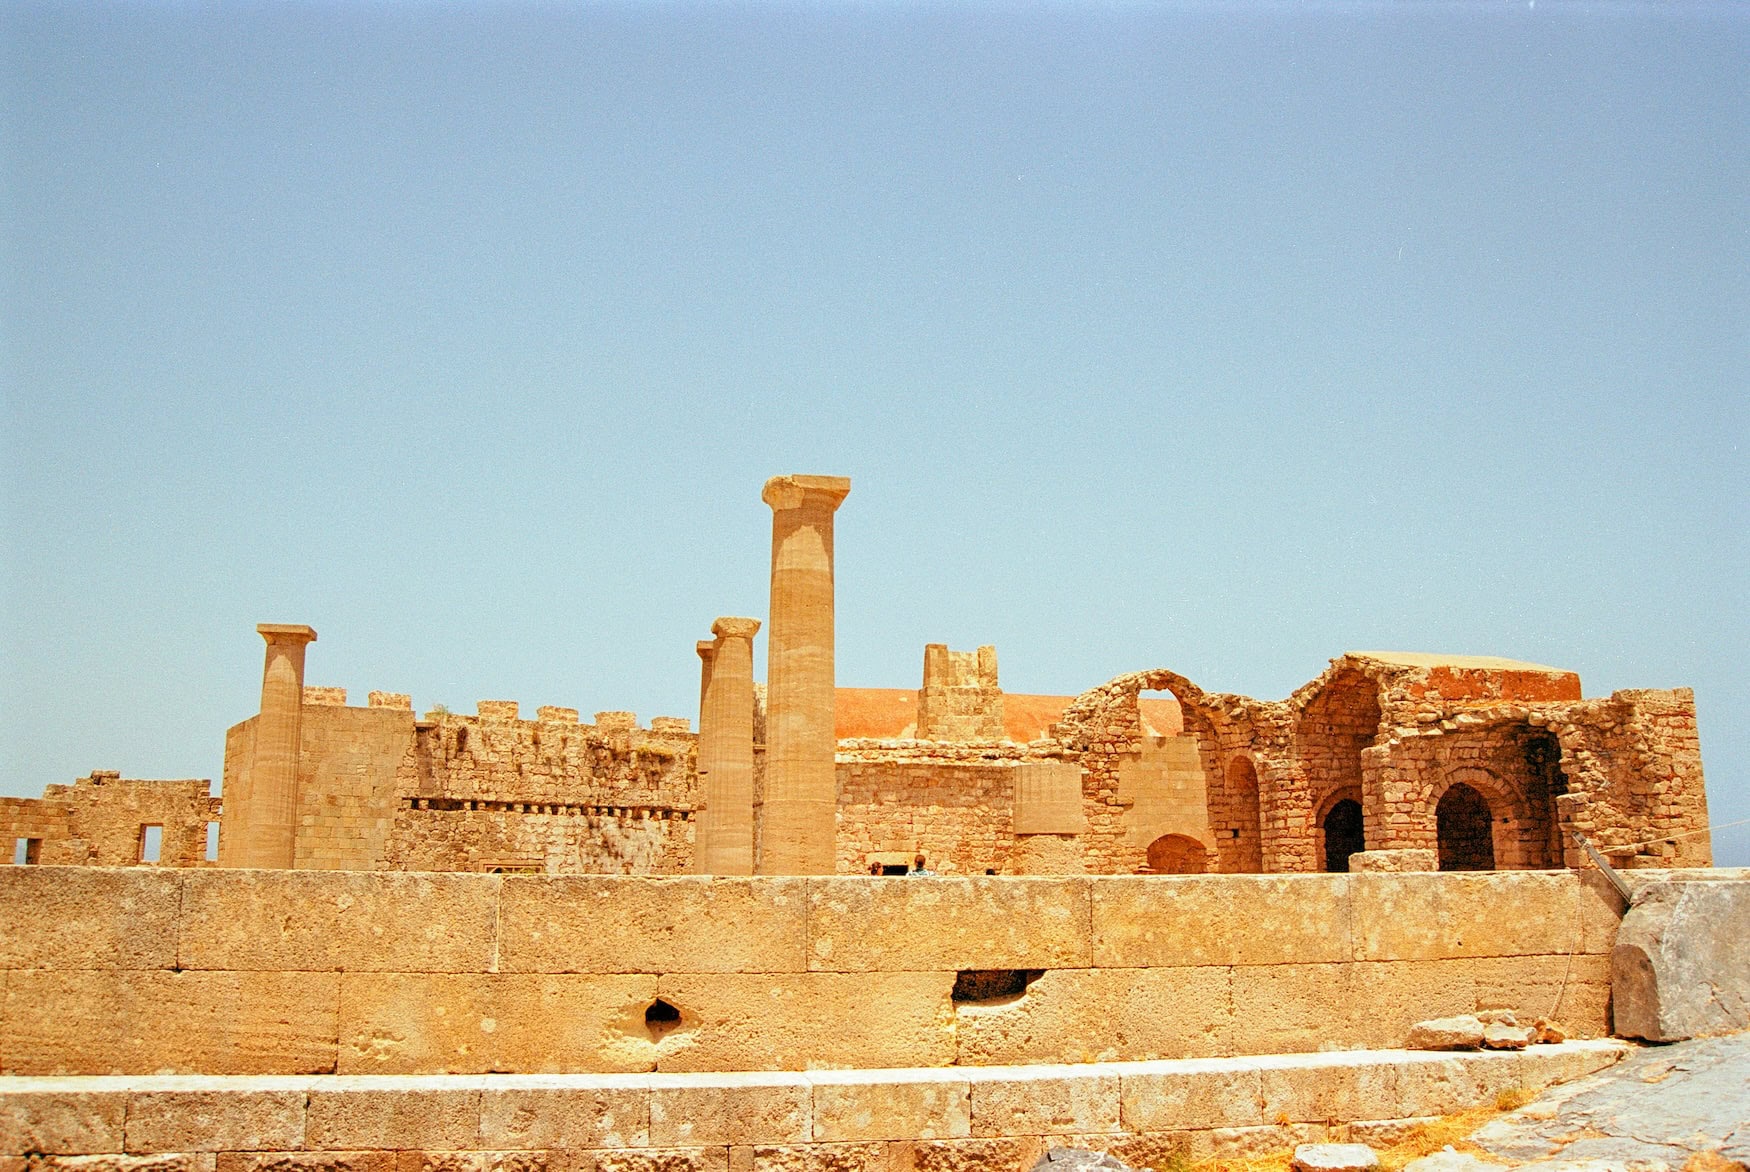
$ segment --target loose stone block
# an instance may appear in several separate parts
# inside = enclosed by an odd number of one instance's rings
[[[133,1152],[198,1151],[293,1151],[304,1146],[306,1093],[302,1090],[226,1090],[139,1091],[127,1097],[126,1149]]]
[[[671,974],[658,979],[658,997],[679,1008],[683,1016],[675,1048],[659,1057],[658,1070],[797,1070],[810,1068],[940,1066],[953,1062],[954,1048],[949,997],[954,973],[879,973]]]
[[[650,1087],[625,1076],[603,1075],[583,1086],[574,1081],[559,1082],[539,1076],[524,1076],[493,1084],[480,1092],[479,1131],[480,1146],[498,1149],[574,1149],[648,1147]]]
[[[177,912],[182,898],[183,875],[164,869],[21,866],[0,868],[0,969],[105,969],[167,970],[176,967]]]
[[[306,1144],[313,1149],[355,1150],[410,1149],[435,1150],[465,1150],[479,1147],[480,1091],[473,1089],[427,1089],[410,1084],[386,1089],[366,1089],[361,1084],[334,1090],[312,1090],[309,1095],[306,1122]]]
[[[288,1074],[332,1071],[335,1062],[338,977],[329,973],[59,972],[16,971],[8,975],[0,1047],[9,1074],[138,1074],[168,1071],[219,1074]]]
[[[180,964],[183,969],[246,970],[345,970],[351,972],[482,972],[492,964],[498,877],[485,875],[402,872],[280,871],[210,871],[187,876],[181,921]]]
[[[1260,1071],[1254,1062],[1245,1059],[1223,1058],[1157,1064],[1159,1069],[1121,1075],[1121,1119],[1124,1130],[1135,1133],[1256,1124],[1267,1122],[1261,1107]]]
[[[870,880],[860,877],[815,879],[808,884],[808,968],[819,971],[1087,968],[1092,962],[1088,882],[1074,879],[954,878]]]
[[[1485,1035],[1484,1025],[1476,1016],[1466,1015],[1420,1021],[1412,1026],[1404,1042],[1405,1048],[1424,1050],[1473,1050],[1481,1048]]]
[[[671,972],[799,972],[806,968],[805,949],[807,889],[805,880],[715,878],[513,877],[505,878],[501,903],[499,966],[506,972],[666,973]]]
[[[1302,1144],[1295,1149],[1291,1165],[1293,1172],[1363,1172],[1379,1167],[1378,1154],[1366,1144],[1354,1143]]]
[[[1120,1132],[1121,1095],[1118,1077],[1070,1073],[1044,1066],[1036,1070],[1004,1072],[1003,1076],[974,1079],[971,1085],[972,1131],[975,1136],[1051,1135],[1061,1133],[1092,1134]]]
[[[691,1077],[655,1075],[650,1092],[649,1142],[658,1147],[689,1147],[697,1145],[734,1144],[739,1145],[808,1143],[813,1137],[811,1086],[802,1075],[758,1072],[718,1074],[705,1083]]]
[[[1750,883],[1664,883],[1642,888],[1624,919],[1611,958],[1617,1033],[1654,1041],[1667,1041],[1750,1028],[1750,964],[1745,963],[1750,933]]]
[[[813,1139],[818,1142],[958,1138],[971,1136],[970,1085],[963,1074],[914,1072],[897,1079],[892,1071],[879,1071],[860,1077],[855,1072],[813,1076]]]
[[[53,1154],[70,1154],[124,1150],[125,1094],[66,1092],[11,1092],[0,1095],[0,1153],[39,1152]]]
[[[1092,880],[1093,964],[1104,967],[1134,967],[1338,962],[1351,959],[1347,894],[1352,877],[1325,875],[1269,876],[1220,876],[1171,878],[1107,877]],[[1233,914],[1236,903],[1248,909],[1244,917]]]

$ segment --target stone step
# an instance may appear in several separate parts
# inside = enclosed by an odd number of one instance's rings
[[[1024,1167],[1049,1144],[1106,1149],[1139,1166],[1177,1152],[1194,1159],[1318,1141],[1380,1138],[1398,1123],[1492,1103],[1505,1090],[1534,1091],[1608,1067],[1633,1049],[1628,1043],[1604,1040],[1533,1046],[1523,1051],[1463,1053],[1386,1050],[1097,1064],[678,1074],[335,1076],[105,1076],[0,1078],[0,1156],[113,1157],[58,1162],[87,1171],[248,1172],[286,1168],[389,1172],[514,1168],[521,1172],[576,1172],[655,1163],[668,1170],[768,1166],[871,1168],[946,1166]],[[918,1164],[918,1144],[942,1157]]]

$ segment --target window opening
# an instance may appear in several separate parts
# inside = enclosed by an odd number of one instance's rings
[[[162,825],[143,825],[141,828],[139,846],[139,861],[143,863],[157,863],[161,860],[163,829]]]

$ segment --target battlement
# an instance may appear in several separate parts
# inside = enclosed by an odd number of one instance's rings
[[[995,646],[980,646],[975,653],[952,651],[944,644],[928,644],[925,649],[923,680],[917,703],[917,738],[932,741],[966,741],[999,740],[1006,736]]]
[[[343,687],[305,685],[302,689],[302,704],[308,706],[347,706],[347,689]]]

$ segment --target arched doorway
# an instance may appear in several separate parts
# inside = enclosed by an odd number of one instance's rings
[[[1349,856],[1365,849],[1363,810],[1360,802],[1348,796],[1332,803],[1321,823],[1323,843],[1323,868],[1326,872],[1345,873],[1349,871]]]
[[[1206,850],[1202,843],[1188,836],[1168,833],[1154,840],[1147,849],[1147,860],[1149,871],[1160,874],[1203,874],[1206,869]]]
[[[1477,871],[1494,870],[1495,864],[1491,811],[1487,801],[1479,791],[1460,781],[1450,786],[1436,805],[1438,864],[1440,871]]]

